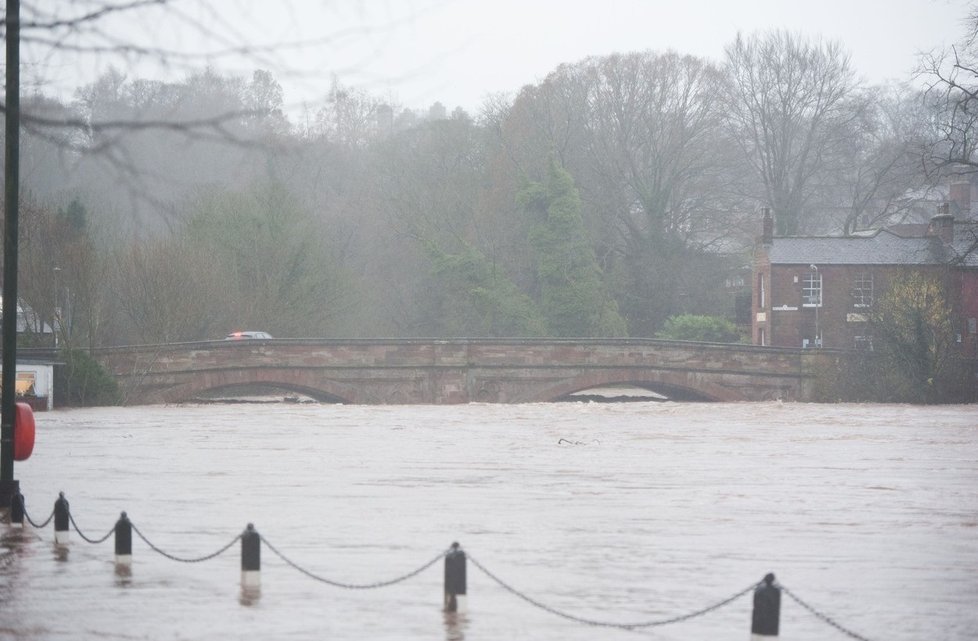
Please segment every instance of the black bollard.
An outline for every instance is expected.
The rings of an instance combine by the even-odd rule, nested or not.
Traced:
[[[252,523],[248,523],[246,529],[241,536],[241,585],[243,589],[251,590],[260,589],[261,543],[261,538]]]
[[[127,512],[123,511],[114,528],[115,546],[115,560],[117,568],[127,568],[132,566],[132,525],[127,516]]]
[[[779,627],[781,592],[781,588],[775,584],[775,577],[773,573],[769,573],[763,578],[763,583],[755,589],[752,619],[752,641],[775,638],[779,637]]]
[[[444,612],[464,612],[466,608],[467,583],[466,578],[466,556],[457,542],[453,542],[450,550],[445,557],[444,592]]]
[[[22,528],[26,510],[24,496],[18,491],[13,495],[12,499],[10,513],[10,524],[13,526]]]
[[[63,492],[59,492],[59,496],[54,505],[55,545],[67,545],[69,541],[69,504]]]

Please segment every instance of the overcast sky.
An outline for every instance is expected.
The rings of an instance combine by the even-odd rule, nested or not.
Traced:
[[[120,37],[180,50],[213,51],[244,41],[257,45],[306,42],[308,46],[284,48],[248,59],[215,57],[213,66],[246,75],[257,65],[271,70],[283,84],[289,104],[318,100],[327,90],[334,73],[343,84],[358,86],[409,108],[424,109],[436,101],[476,113],[487,94],[514,94],[521,86],[539,81],[559,64],[617,52],[672,49],[718,61],[735,34],[782,28],[813,37],[840,40],[850,52],[857,72],[871,82],[908,79],[919,52],[950,45],[963,34],[962,21],[972,3],[965,0],[435,0],[218,0],[204,1],[184,0],[177,15],[142,9],[105,25]],[[35,47],[24,57],[42,63],[44,80],[65,97],[78,82],[88,82],[112,63],[133,75],[165,77],[166,72],[148,65],[136,66],[108,55],[84,56],[74,53],[52,60]],[[171,78],[185,76],[185,68],[169,68]],[[65,0],[45,0],[38,5],[55,5]]]

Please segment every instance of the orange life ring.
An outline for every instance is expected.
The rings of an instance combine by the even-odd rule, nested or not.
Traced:
[[[14,431],[14,461],[23,461],[29,458],[33,450],[35,441],[35,422],[32,410],[29,404],[24,402],[15,402],[15,408]]]

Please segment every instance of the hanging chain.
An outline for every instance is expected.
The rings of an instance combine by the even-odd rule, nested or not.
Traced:
[[[447,552],[441,552],[434,558],[418,568],[406,574],[390,580],[363,584],[344,583],[322,577],[302,567],[288,558],[262,536],[261,541],[286,564],[310,578],[325,584],[346,589],[372,589],[390,586],[410,579],[426,570],[444,557]]]
[[[24,510],[24,516],[33,527],[37,529],[42,529],[50,523],[54,516],[54,512],[53,509],[51,513],[43,523],[39,524],[35,523],[31,518],[25,507]]]
[[[710,613],[732,602],[754,590],[759,584],[755,583],[727,598],[705,608],[681,615],[665,619],[644,622],[630,623],[610,622],[590,619],[567,613],[547,605],[535,599],[513,587],[492,573],[466,552],[468,558],[476,567],[504,589],[534,606],[557,616],[573,621],[591,626],[616,628],[628,630],[661,626],[687,620]]]
[[[184,563],[197,563],[209,560],[215,558],[228,550],[241,538],[240,534],[235,536],[229,543],[215,552],[204,556],[193,558],[189,558],[179,557],[166,552],[150,542],[134,524],[130,523],[133,530],[152,550],[165,557],[172,560]]]
[[[114,525],[102,538],[96,540],[88,537],[79,529],[70,511],[69,511],[68,515],[71,523],[75,530],[82,539],[91,544],[99,544],[107,540],[115,531]]]
[[[850,637],[859,641],[870,641],[867,638],[857,633],[846,628],[828,616],[808,604],[802,600],[790,590],[782,585],[781,589],[794,601],[819,619],[837,629]]]

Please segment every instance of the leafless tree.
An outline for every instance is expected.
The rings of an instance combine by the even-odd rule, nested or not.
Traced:
[[[776,233],[788,235],[811,230],[814,225],[804,216],[817,184],[816,176],[830,163],[855,114],[848,101],[856,84],[848,56],[839,43],[814,41],[783,31],[776,31],[761,35],[739,36],[726,50],[726,67],[729,77],[729,86],[725,101],[736,142],[748,167],[760,202],[771,208],[776,220]]]
[[[925,80],[927,89],[926,96],[936,115],[933,132],[935,140],[928,148],[924,156],[925,165],[929,172],[938,177],[973,174],[978,170],[978,9],[972,9],[965,21],[967,34],[958,44],[948,49],[922,54],[918,75]]]
[[[99,250],[85,266],[87,275],[108,272],[129,276],[124,283],[104,278],[93,281],[100,287],[73,286],[74,295],[87,297],[76,309],[93,311],[84,326],[95,341],[106,317],[118,335],[134,339],[202,338],[229,328],[216,328],[200,307],[214,302],[220,287],[204,277],[207,254],[183,254],[165,237],[177,232],[202,185],[225,189],[241,188],[272,177],[286,164],[278,159],[295,143],[285,111],[283,90],[268,68],[282,74],[292,73],[280,55],[288,50],[324,48],[345,34],[331,33],[315,41],[256,42],[237,29],[239,21],[247,20],[248,0],[238,0],[232,13],[203,0],[68,0],[58,3],[25,1],[21,10],[22,60],[30,92],[21,103],[22,155],[28,189],[53,209],[78,196],[100,220],[86,230]],[[114,65],[99,77],[79,89],[70,103],[45,96],[52,75],[66,59]],[[64,253],[36,252],[27,259],[42,263],[25,281],[24,294],[48,301],[54,278],[48,263]],[[162,25],[178,28],[187,38],[179,48],[165,45],[151,36]],[[184,77],[173,81],[144,80],[137,76],[150,63]],[[226,62],[258,69],[248,76],[218,72],[212,67]],[[105,310],[107,300],[118,306],[117,292],[124,290],[133,294],[123,315]],[[149,235],[162,246],[139,246]],[[65,265],[62,281],[78,273]],[[198,296],[189,290],[200,291],[206,283],[211,289]],[[146,295],[139,298],[138,276]],[[176,296],[182,287],[187,293],[181,300]],[[110,256],[122,257],[110,265]]]
[[[838,227],[844,235],[901,220],[915,208],[921,196],[928,193],[932,184],[920,162],[920,152],[927,144],[927,123],[931,113],[922,102],[920,92],[906,85],[885,87],[871,87],[856,91],[849,102],[856,116],[850,123],[833,166],[824,172],[830,187],[825,206],[838,211]]]

